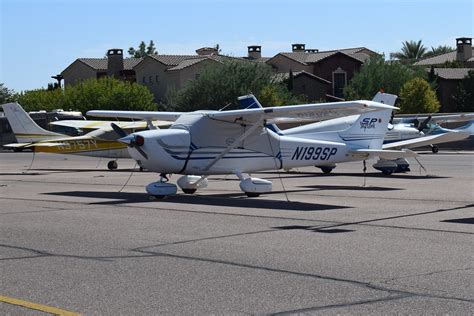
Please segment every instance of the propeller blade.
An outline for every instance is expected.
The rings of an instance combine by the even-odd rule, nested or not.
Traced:
[[[143,150],[143,149],[138,146],[133,146],[144,158],[148,160],[148,156]]]
[[[418,129],[420,132],[426,128],[428,124],[432,117],[430,114],[426,119],[419,124]]]
[[[128,135],[124,130],[114,123],[111,123],[111,126],[112,128],[119,137],[122,138],[126,137]]]

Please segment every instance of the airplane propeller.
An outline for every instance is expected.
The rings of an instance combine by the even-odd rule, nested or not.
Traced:
[[[419,122],[418,129],[420,132],[424,130],[427,126],[432,117],[430,114],[427,118],[420,123]]]
[[[140,147],[144,145],[145,140],[143,136],[139,135],[131,135],[127,134],[124,130],[114,123],[111,123],[111,127],[120,138],[118,141],[125,143],[130,147],[134,148],[135,149],[146,159],[148,159],[148,156],[145,151]]]

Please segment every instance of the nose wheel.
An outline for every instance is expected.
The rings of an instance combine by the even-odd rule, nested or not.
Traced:
[[[118,168],[118,164],[116,160],[111,160],[113,161],[109,161],[107,165],[108,169],[111,170],[116,170]]]

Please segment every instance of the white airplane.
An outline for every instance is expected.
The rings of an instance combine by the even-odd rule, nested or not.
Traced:
[[[434,135],[427,135],[413,126],[409,126],[404,123],[393,124],[387,124],[387,132],[385,135],[383,149],[405,149],[418,147],[459,140],[468,137],[468,133],[461,131],[450,130]],[[317,139],[321,137],[325,137],[325,133],[345,130],[354,124],[359,119],[359,115],[353,115],[309,124],[289,129],[281,130],[273,123],[266,126],[280,135],[295,136],[304,138]],[[394,172],[400,172],[409,171],[409,164],[407,160],[402,157],[397,157],[393,159],[388,159],[380,157],[379,161],[373,165],[374,168],[388,175]],[[374,97],[372,101],[394,106],[397,96],[392,94],[378,92]],[[250,95],[239,98],[239,103],[241,108],[257,108],[262,107],[256,98]],[[325,162],[320,162],[314,166],[321,169],[324,173],[329,173],[337,166],[333,163]],[[280,119],[280,122],[291,122],[291,120]],[[347,160],[352,161],[353,159]]]
[[[432,143],[424,144],[431,147],[433,153],[437,153],[439,149],[436,144],[452,141],[456,141],[462,139],[461,136],[464,133],[472,134],[469,130],[474,119],[474,113],[463,113],[459,114],[437,115],[404,117],[394,118],[393,121],[394,124],[392,129],[390,129],[385,138],[385,143],[390,143],[395,141],[399,141],[431,135],[437,135],[457,133],[457,138],[453,136],[452,140],[442,141],[444,139],[437,137]],[[468,122],[467,125],[454,129],[449,129],[441,127],[440,124],[454,122]]]
[[[175,122],[166,130],[152,130],[139,132],[128,135],[118,127],[112,124],[117,133],[121,136],[120,141],[127,144],[131,155],[143,168],[160,173],[160,180],[149,184],[146,188],[147,193],[161,198],[177,192],[177,186],[167,182],[167,174],[183,174],[177,181],[177,185],[186,193],[192,193],[207,186],[207,176],[215,174],[235,174],[240,180],[240,189],[249,196],[255,196],[272,191],[272,182],[244,175],[259,171],[285,169],[322,164],[332,164],[343,161],[363,159],[376,156],[391,159],[395,157],[410,157],[416,154],[408,150],[382,150],[383,140],[392,111],[395,107],[371,101],[352,101],[348,102],[327,103],[222,111],[171,112],[103,111],[90,111],[86,114],[91,116],[166,120]],[[266,127],[267,124],[276,121],[280,118],[303,119],[313,118],[322,119],[329,119],[360,113],[356,123],[345,130],[320,134],[314,138],[297,135],[279,135]]]
[[[84,135],[72,137],[65,135],[45,130],[36,124],[32,118],[28,115],[18,103],[10,103],[1,105],[18,143],[6,144],[3,147],[19,151],[26,149],[31,149],[35,152],[41,152],[61,154],[73,154],[96,157],[113,158],[108,163],[108,167],[111,171],[118,168],[117,159],[122,158],[130,158],[125,144],[116,141],[117,137],[115,132],[110,127],[110,121],[92,121],[77,120],[62,122],[64,126],[87,129],[92,131]],[[153,123],[163,126],[162,122],[115,122],[122,128],[128,130],[143,130],[149,127],[155,128]]]

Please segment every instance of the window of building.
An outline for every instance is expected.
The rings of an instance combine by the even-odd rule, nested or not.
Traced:
[[[159,83],[159,75],[156,75],[155,78],[156,85],[157,84]]]
[[[143,76],[142,83],[145,84],[146,82],[146,78],[147,77]]]
[[[149,76],[149,84],[152,85],[153,83],[153,76]]]
[[[343,98],[344,96],[343,90],[346,85],[347,81],[347,73],[339,67],[336,71],[333,72],[333,95],[340,98]]]
[[[195,78],[196,80],[199,79],[200,75],[198,72],[196,75],[195,73]]]

